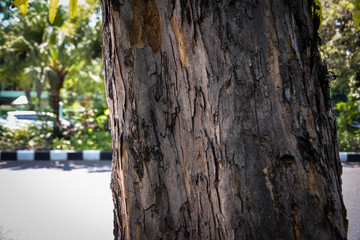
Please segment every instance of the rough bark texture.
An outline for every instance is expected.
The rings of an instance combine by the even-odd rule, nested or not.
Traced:
[[[341,192],[341,166],[338,155],[335,122],[332,115],[326,67],[322,65],[317,48],[317,21],[312,14],[312,2],[307,0],[246,0],[242,1],[134,0],[101,0],[103,17],[105,81],[108,105],[110,109],[113,140],[113,165],[111,186],[114,204],[114,239],[347,239],[347,220]]]

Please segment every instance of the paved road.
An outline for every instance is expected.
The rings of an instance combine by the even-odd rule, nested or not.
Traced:
[[[342,178],[343,182],[343,194],[345,205],[347,209],[347,217],[349,221],[348,240],[360,240],[360,181],[360,164],[354,165],[343,165],[343,174]]]
[[[94,240],[103,240],[112,239],[112,204],[110,186],[111,161],[103,162],[88,162],[81,161],[77,163],[65,162],[11,162],[7,164],[0,161],[0,240],[81,240],[85,239]]]
[[[111,166],[111,162],[81,162],[0,162],[0,240],[80,240],[103,240],[112,239],[112,207],[111,192],[109,188]],[[346,165],[343,169],[343,188],[344,200],[348,211],[349,227],[349,240],[360,240],[360,165]]]

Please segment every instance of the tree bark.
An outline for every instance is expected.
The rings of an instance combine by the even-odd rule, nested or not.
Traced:
[[[31,87],[30,90],[25,90],[24,92],[26,97],[28,101],[29,110],[34,110],[34,105],[31,98]]]
[[[61,98],[60,93],[61,89],[63,86],[67,72],[68,71],[62,70],[56,71],[57,75],[56,81],[54,81],[51,85],[51,96],[53,112],[55,116],[54,123],[54,128],[53,132],[54,136],[61,136],[62,132],[61,134],[60,127],[61,127],[60,116],[60,104]]]
[[[317,48],[317,18],[312,15],[312,2],[305,0],[222,1],[156,0],[109,1],[101,0],[103,21],[105,80],[107,100],[110,111],[113,142],[113,163],[111,187],[113,194],[115,239],[347,239],[346,212],[342,198],[341,181],[342,168],[339,160],[336,135],[336,124],[332,114],[326,66],[322,64]]]
[[[41,108],[42,98],[42,93],[44,88],[45,82],[45,76],[46,78],[45,72],[45,68],[43,67],[39,67],[40,69],[39,68],[38,78],[36,80],[35,84],[35,88],[38,100],[37,105],[37,110],[38,112]]]

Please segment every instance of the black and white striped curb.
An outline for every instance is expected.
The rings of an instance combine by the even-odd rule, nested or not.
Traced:
[[[55,161],[78,160],[98,161],[107,160],[112,160],[112,151],[88,150],[79,151],[61,150],[28,150],[6,151],[0,151],[0,161],[18,161],[16,160],[23,161],[21,160],[28,161],[48,161],[46,160]]]
[[[84,160],[93,161],[112,160],[112,151],[88,150],[79,151],[65,150],[28,150],[6,151],[0,151],[0,161],[14,161],[19,160],[38,161],[44,161],[48,160],[53,161],[64,160],[62,161],[71,160]],[[340,158],[341,162],[360,162],[360,153],[356,152],[340,152]]]
[[[341,162],[360,162],[360,152],[340,152],[340,158]]]

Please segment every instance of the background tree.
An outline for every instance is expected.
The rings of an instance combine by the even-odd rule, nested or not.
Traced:
[[[52,46],[49,50],[49,60],[51,71],[48,72],[48,78],[50,82],[51,90],[52,107],[56,118],[56,125],[59,129],[60,126],[59,111],[59,104],[61,99],[60,95],[60,91],[63,87],[65,79],[72,66],[74,65],[77,59],[76,48],[72,47],[72,48],[67,47],[69,41],[66,37],[62,38],[59,33],[55,33],[57,38],[61,40],[57,44]]]
[[[39,78],[34,78],[33,72],[37,68],[47,64],[44,55],[44,49],[46,46],[46,33],[48,25],[46,17],[47,13],[47,5],[40,2],[34,2],[30,11],[25,16],[19,12],[11,16],[9,15],[8,19],[4,18],[1,25],[1,34],[3,34],[3,43],[0,48],[0,60],[2,64],[0,68],[0,75],[3,81],[17,83],[24,90],[28,100],[30,103],[30,109],[34,108],[31,102],[30,92],[33,88],[34,85],[42,86],[39,82]],[[61,10],[58,15],[61,16]]]
[[[98,81],[99,67],[89,67],[99,62],[101,55],[101,49],[100,44],[101,40],[100,27],[100,23],[94,24],[96,13],[100,10],[99,4],[94,1],[88,1],[88,5],[80,5],[79,8],[83,15],[73,19],[69,19],[62,8],[60,7],[52,24],[49,23],[48,16],[48,5],[43,1],[32,1],[26,15],[21,14],[20,11],[16,11],[1,23],[1,33],[4,37],[1,49],[0,60],[2,64],[0,68],[0,73],[3,81],[14,82],[21,86],[30,100],[30,91],[36,89],[39,95],[46,86],[49,86],[51,95],[53,112],[56,116],[57,127],[59,124],[59,104],[61,96],[61,90],[67,77],[70,73],[71,80],[78,79],[76,76],[80,71],[75,71],[83,66],[87,67],[87,74],[83,74],[80,81],[84,85],[92,85],[94,75]],[[90,89],[78,88],[79,91],[84,91]],[[4,12],[9,10],[4,8]],[[104,89],[103,85],[100,89]]]
[[[324,59],[328,64],[329,69],[333,71],[340,76],[331,82],[331,96],[333,103],[335,113],[338,118],[338,131],[340,150],[345,151],[360,151],[360,131],[359,127],[360,117],[360,110],[359,106],[360,94],[360,53],[360,29],[355,27],[357,21],[354,21],[354,2],[350,0],[322,0],[323,21],[320,33],[324,43],[321,47],[321,52]]]
[[[68,18],[64,10],[66,6],[59,8],[52,24],[50,24],[48,17],[48,8],[46,1],[32,0],[25,16],[16,8],[9,9],[13,1],[7,0],[0,2],[0,21],[1,46],[0,61],[5,64],[0,65],[1,82],[13,82],[18,90],[24,90],[28,93],[35,90],[39,100],[42,91],[49,91],[55,100],[53,105],[56,116],[60,115],[58,108],[60,97],[64,104],[63,117],[70,120],[70,124],[63,128],[61,133],[51,134],[52,126],[30,127],[25,130],[10,131],[3,128],[4,137],[0,142],[0,148],[4,150],[31,149],[53,149],[76,150],[92,149],[111,150],[111,138],[108,128],[108,121],[107,110],[104,93],[104,87],[102,75],[103,70],[101,54],[101,45],[102,39],[99,2],[95,0],[87,0],[85,4],[78,5],[78,9],[82,14],[73,18]],[[32,98],[27,94],[29,100],[33,100],[37,111],[50,111],[51,102],[41,102],[32,96]],[[2,117],[6,117],[4,109],[0,109]]]
[[[105,82],[108,104],[110,109],[113,140],[113,162],[112,181],[115,221],[114,239],[346,239],[347,226],[346,213],[341,194],[341,168],[336,140],[336,125],[332,113],[326,65],[322,64],[318,50],[318,31],[320,20],[314,13],[317,7],[310,1],[152,1],[102,1],[104,44]]]
[[[81,14],[76,17],[81,19],[77,21],[78,25],[74,28],[72,25],[68,32],[72,35],[78,35],[79,32],[83,35],[82,40],[78,42],[77,49],[82,49],[78,52],[79,56],[76,62],[68,76],[68,80],[65,83],[65,90],[67,96],[65,100],[69,104],[79,97],[79,96],[84,97],[85,93],[93,95],[92,99],[98,102],[104,103],[105,101],[103,78],[102,53],[101,47],[102,43],[102,39],[100,15],[100,6],[98,1],[93,0],[91,1],[87,1],[88,7],[80,7],[79,11],[86,14]],[[76,31],[72,30],[71,29],[76,29]]]
[[[78,69],[85,65],[92,65],[93,61],[101,57],[100,47],[97,43],[101,42],[101,37],[99,29],[99,25],[91,26],[90,21],[91,21],[90,17],[96,10],[96,8],[80,6],[79,5],[82,15],[75,19],[68,19],[69,22],[64,24],[62,27],[52,32],[50,39],[51,47],[49,48],[50,66],[53,72],[49,72],[49,77],[51,88],[52,102],[55,115],[59,116],[60,91],[63,87],[68,74],[75,69]],[[85,81],[90,79],[93,80],[91,74],[98,74],[96,70],[88,68],[88,75],[86,76],[82,75],[80,81],[86,84],[93,82],[94,81]],[[89,1],[89,4],[95,5],[95,1]],[[75,75],[79,74],[78,70]],[[56,121],[59,121],[58,116]],[[58,15],[55,17],[55,21]],[[73,77],[72,79],[77,79]]]
[[[47,73],[50,71],[49,67],[44,67],[43,64],[39,64],[41,65],[37,67],[30,67],[25,69],[25,75],[24,77],[28,78],[30,82],[31,82],[35,85],[36,97],[37,95],[36,109],[39,110],[41,109],[41,103],[42,93],[44,90],[48,82],[46,78],[47,77]],[[27,98],[29,99],[28,95]]]
[[[332,82],[332,98],[334,105],[341,101],[346,102],[348,94],[350,94],[358,98],[358,89],[360,85],[360,35],[360,29],[356,29],[353,19],[353,10],[354,6],[351,0],[322,0],[324,21],[323,21],[320,33],[324,43],[321,47],[324,60],[328,63],[328,67],[335,72],[339,76],[336,80]]]
[[[35,72],[39,72],[40,69],[49,64],[47,60],[46,48],[48,47],[48,34],[50,25],[48,24],[47,15],[47,5],[40,1],[34,1],[31,8],[25,16],[18,11],[14,13],[11,20],[2,21],[2,32],[5,34],[3,39],[4,43],[1,48],[1,56],[0,58],[3,63],[0,69],[2,80],[6,82],[12,82],[16,83],[24,90],[29,102],[31,102],[30,91],[36,86],[39,93],[44,89],[45,85],[42,78],[42,74],[38,76]],[[63,11],[59,11],[58,19],[64,16]]]

